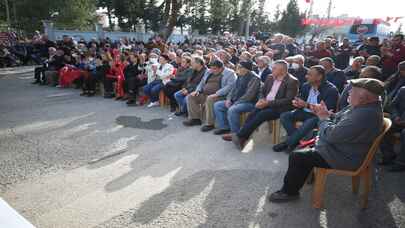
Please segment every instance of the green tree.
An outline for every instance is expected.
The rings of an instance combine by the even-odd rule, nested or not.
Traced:
[[[297,2],[296,0],[290,0],[287,6],[286,10],[283,11],[281,15],[281,19],[277,22],[277,30],[282,33],[294,37],[304,32],[305,28],[301,23],[302,19],[305,16],[302,14],[300,14]]]
[[[55,21],[55,25],[58,26],[67,28],[86,29],[93,27],[96,17],[95,10],[96,12],[96,4],[95,0],[72,0],[68,1],[60,0],[20,0],[18,1],[12,1],[15,6],[15,14],[16,22],[14,27],[16,27],[29,33],[42,28],[42,20],[51,20]]]
[[[55,22],[56,26],[71,28],[88,29],[93,28],[94,24],[97,20],[96,13],[96,0],[71,0],[69,1],[62,1],[52,10],[58,12],[58,14],[55,18]]]
[[[210,27],[211,29],[213,34],[217,34],[227,29],[227,20],[229,17],[229,12],[231,8],[229,1],[213,0],[210,1],[209,18]]]

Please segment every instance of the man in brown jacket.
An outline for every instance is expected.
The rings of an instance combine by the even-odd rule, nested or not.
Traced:
[[[297,79],[288,73],[288,63],[283,60],[278,60],[273,65],[273,72],[271,76],[267,78],[262,89],[261,98],[256,104],[256,108],[249,115],[245,123],[237,134],[232,135],[232,140],[238,148],[243,149],[249,137],[262,123],[266,121],[278,119],[282,113],[293,109],[292,101],[298,94],[299,83]]]

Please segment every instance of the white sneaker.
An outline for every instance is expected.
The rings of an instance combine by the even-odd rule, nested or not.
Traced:
[[[159,102],[151,102],[147,107],[149,108],[156,107],[160,105]]]

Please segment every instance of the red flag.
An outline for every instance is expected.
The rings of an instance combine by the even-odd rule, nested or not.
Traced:
[[[304,0],[307,2],[305,3],[310,3],[312,1],[310,0]]]

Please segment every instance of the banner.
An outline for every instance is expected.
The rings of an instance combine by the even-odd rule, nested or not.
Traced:
[[[404,17],[386,17],[386,20],[379,18],[372,19],[352,18],[338,19],[340,18],[326,19],[306,18],[302,19],[301,24],[305,26],[308,25],[313,25],[324,26],[333,27],[346,26],[356,24],[371,23],[376,25],[379,24],[384,24],[388,26],[390,26],[390,22],[394,22],[394,23],[403,18]]]

